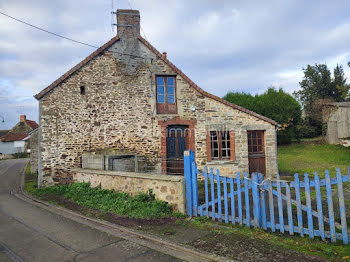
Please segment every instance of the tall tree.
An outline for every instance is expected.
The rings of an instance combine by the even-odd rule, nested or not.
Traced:
[[[311,66],[309,65],[303,70],[304,76],[303,80],[299,83],[301,88],[299,91],[294,92],[294,94],[302,103],[307,114],[311,110],[315,102],[322,99],[340,102],[341,101],[345,101],[349,93],[350,85],[346,83],[346,79],[344,73],[343,67],[341,65],[337,65],[334,69],[333,77],[332,78],[331,73],[326,64],[315,64],[315,66]]]

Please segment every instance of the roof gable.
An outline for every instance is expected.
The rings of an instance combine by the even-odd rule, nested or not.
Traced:
[[[279,124],[275,121],[259,114],[237,105],[229,102],[207,92],[202,89],[197,85],[178,68],[165,57],[154,47],[146,40],[142,37],[138,36],[139,41],[140,41],[152,52],[160,59],[164,62],[186,81],[191,87],[195,89],[201,94],[207,97],[217,101],[230,107],[238,110],[253,116],[269,123],[273,125],[277,125]],[[92,53],[82,61],[68,71],[50,85],[34,96],[38,100],[44,97],[48,93],[81,68],[112,45],[119,40],[119,37],[114,37],[105,44],[98,49]]]

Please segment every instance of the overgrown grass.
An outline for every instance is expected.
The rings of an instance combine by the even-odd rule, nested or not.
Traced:
[[[147,193],[141,193],[132,197],[126,193],[122,193],[111,190],[107,190],[99,188],[91,188],[89,183],[76,183],[69,185],[64,185],[52,186],[39,189],[37,187],[37,180],[35,175],[31,174],[29,164],[26,170],[26,180],[24,189],[30,194],[41,199],[53,199],[63,197],[79,205],[89,208],[97,209],[102,211],[114,213],[121,216],[125,216],[133,218],[150,218],[169,217],[178,214],[173,214],[172,207],[167,202],[158,200],[155,199],[155,195],[150,191]]]
[[[302,174],[307,173],[312,176],[314,172],[318,172],[321,177],[324,177],[325,170],[328,169],[333,176],[335,173],[335,168],[340,168],[343,174],[348,174],[348,166],[350,166],[350,148],[347,148],[340,145],[318,144],[306,143],[308,144],[295,144],[278,147],[279,172],[284,173],[288,173],[293,174],[297,173]]]
[[[194,227],[198,227],[203,229],[208,230],[222,234],[237,234],[243,237],[249,237],[253,241],[258,239],[264,241],[268,244],[279,246],[283,248],[287,248],[315,256],[323,257],[332,261],[350,261],[350,249],[348,245],[343,245],[341,241],[337,241],[337,243],[323,242],[319,238],[311,239],[307,237],[300,237],[299,235],[291,236],[285,234],[273,233],[265,231],[261,229],[253,229],[242,226],[214,222],[204,217],[198,217],[189,221],[179,220],[177,223]]]

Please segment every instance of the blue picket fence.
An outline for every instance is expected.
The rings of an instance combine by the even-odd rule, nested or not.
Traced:
[[[306,173],[302,182],[297,174],[294,175],[294,181],[285,181],[280,179],[279,174],[274,178],[264,179],[263,174],[253,173],[250,178],[247,173],[241,174],[237,173],[235,178],[231,177],[221,176],[218,169],[214,174],[214,170],[205,168],[201,173],[197,168],[192,151],[185,151],[184,164],[186,187],[187,210],[188,216],[205,216],[223,222],[256,227],[266,229],[270,229],[273,233],[277,230],[282,233],[306,235],[310,238],[321,237],[323,240],[327,238],[334,242],[338,239],[342,240],[344,244],[348,244],[348,232],[343,187],[343,182],[349,182],[350,168],[347,175],[342,176],[339,168],[336,172],[336,178],[331,178],[328,171],[325,172],[325,179],[320,179],[316,172],[313,179],[312,181]],[[201,180],[204,180],[203,203],[199,204],[198,174],[202,175]],[[337,210],[339,210],[339,224],[335,219],[335,210],[334,202],[338,203]],[[337,197],[333,202],[332,185],[337,185]],[[317,199],[312,206],[312,196]]]

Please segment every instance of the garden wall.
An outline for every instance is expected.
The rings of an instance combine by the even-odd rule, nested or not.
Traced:
[[[184,176],[159,175],[147,173],[124,172],[120,171],[97,170],[77,168],[72,170],[73,182],[89,182],[93,188],[101,185],[101,189],[106,189],[115,190],[119,192],[125,192],[131,195],[135,195],[141,192],[146,192],[151,188],[157,199],[167,201],[175,210],[185,214],[185,193]]]

